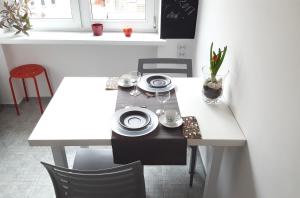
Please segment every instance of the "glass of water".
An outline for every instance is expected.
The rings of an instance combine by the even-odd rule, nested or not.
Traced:
[[[130,77],[130,79],[133,85],[134,85],[134,89],[130,91],[130,95],[135,96],[137,96],[141,94],[141,93],[137,88],[137,86],[141,78],[141,73],[137,71],[133,71],[129,73]]]
[[[164,104],[169,100],[171,96],[170,91],[161,92],[158,88],[156,91],[156,99],[160,102],[161,106],[161,108],[156,110],[156,114],[159,116],[163,114],[164,112]]]

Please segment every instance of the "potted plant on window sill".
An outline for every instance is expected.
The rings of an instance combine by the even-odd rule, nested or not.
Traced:
[[[228,72],[222,75],[218,75],[219,70],[222,64],[226,54],[227,50],[227,46],[226,45],[222,51],[219,47],[217,54],[213,49],[213,44],[212,42],[210,49],[210,60],[209,75],[205,80],[203,86],[203,90],[204,98],[207,103],[217,103],[222,94],[223,90],[223,86],[222,86],[224,78]],[[202,69],[205,70],[205,68]]]
[[[15,0],[14,1],[10,3],[6,1],[3,1],[3,7],[0,12],[0,28],[5,30],[6,32],[11,30],[14,29],[16,30],[15,33],[16,34],[22,33],[28,36],[29,36],[28,32],[32,27],[30,23],[29,17],[30,11],[27,5],[27,4],[30,0],[25,0],[23,4],[21,4]]]

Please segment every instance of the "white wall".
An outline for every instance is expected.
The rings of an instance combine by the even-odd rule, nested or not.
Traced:
[[[0,104],[4,103],[10,103],[11,99],[11,96],[8,94],[10,93],[8,77],[9,75],[9,69],[8,69],[6,60],[3,49],[0,44]]]
[[[4,45],[4,51],[8,66],[11,68],[22,64],[33,63],[44,65],[47,69],[54,89],[57,88],[63,77],[68,76],[117,76],[129,71],[136,69],[138,57],[155,57],[157,53],[156,47],[130,46],[116,46],[76,45]],[[42,95],[47,96],[49,93],[43,77],[40,82]],[[29,84],[30,91],[30,95],[35,96],[34,88],[33,84]]]
[[[11,69],[16,66],[31,63],[35,63],[43,65],[47,68],[49,76],[53,86],[54,90],[56,90],[63,77],[68,76],[118,76],[132,70],[136,70],[137,66],[137,62],[139,58],[168,57],[177,57],[177,43],[186,45],[186,51],[185,58],[191,58],[193,46],[192,40],[183,40],[173,39],[167,41],[167,44],[162,46],[121,46],[115,45],[111,46],[105,45],[25,45],[2,45],[4,56],[1,60],[0,67],[1,80],[0,85],[5,89],[0,96],[0,102],[5,104],[12,103],[11,95],[8,84],[8,72],[7,68]],[[46,85],[43,77],[39,77],[39,83],[42,96],[49,96],[49,92]],[[36,96],[33,83],[28,79],[29,96]],[[20,101],[23,95],[23,91],[17,91],[21,89],[20,83],[15,82],[17,90],[16,90],[18,101]]]
[[[209,48],[211,41],[215,41],[216,46],[228,45],[228,53],[224,65],[231,67],[231,73],[227,82],[226,97],[248,141],[247,145],[242,149],[227,149],[224,156],[216,192],[213,197],[230,198],[286,198],[300,197],[300,157],[299,153],[300,149],[300,124],[299,119],[300,105],[300,92],[299,85],[300,67],[298,59],[300,51],[300,0],[254,0],[250,1],[240,0],[200,0],[197,40],[198,46],[196,50],[195,61],[198,67],[208,64]]]

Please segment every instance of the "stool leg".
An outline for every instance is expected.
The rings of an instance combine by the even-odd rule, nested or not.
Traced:
[[[47,82],[51,95],[52,97],[53,95],[53,93],[50,83],[47,73],[46,69],[44,69],[45,74]]]
[[[30,101],[29,100],[27,92],[27,89],[25,81],[25,79],[22,79],[23,85],[24,90],[25,94],[26,101]]]
[[[18,107],[18,103],[17,105],[15,94],[12,82],[12,77],[10,77],[9,80],[11,90],[13,98],[15,108],[18,116],[19,114],[20,116],[19,108]]]
[[[41,113],[43,113],[43,107],[42,107],[40,95],[38,87],[36,78],[34,76],[33,78],[34,82],[37,94],[37,97],[40,108]]]
[[[189,169],[190,177],[190,187],[192,187],[193,183],[193,179],[195,171],[196,160],[197,154],[197,146],[190,146],[191,150],[190,166],[190,171]]]

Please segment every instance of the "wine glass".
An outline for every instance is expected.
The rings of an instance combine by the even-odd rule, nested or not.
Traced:
[[[159,116],[163,114],[164,112],[164,104],[169,100],[171,96],[170,91],[160,92],[158,88],[156,91],[156,97],[158,101],[159,101],[161,105],[161,109],[157,109],[156,112],[157,115]]]
[[[129,73],[131,81],[134,86],[134,89],[130,91],[130,95],[135,96],[137,96],[141,94],[141,92],[137,89],[137,85],[141,78],[141,73],[137,71],[133,71]]]

